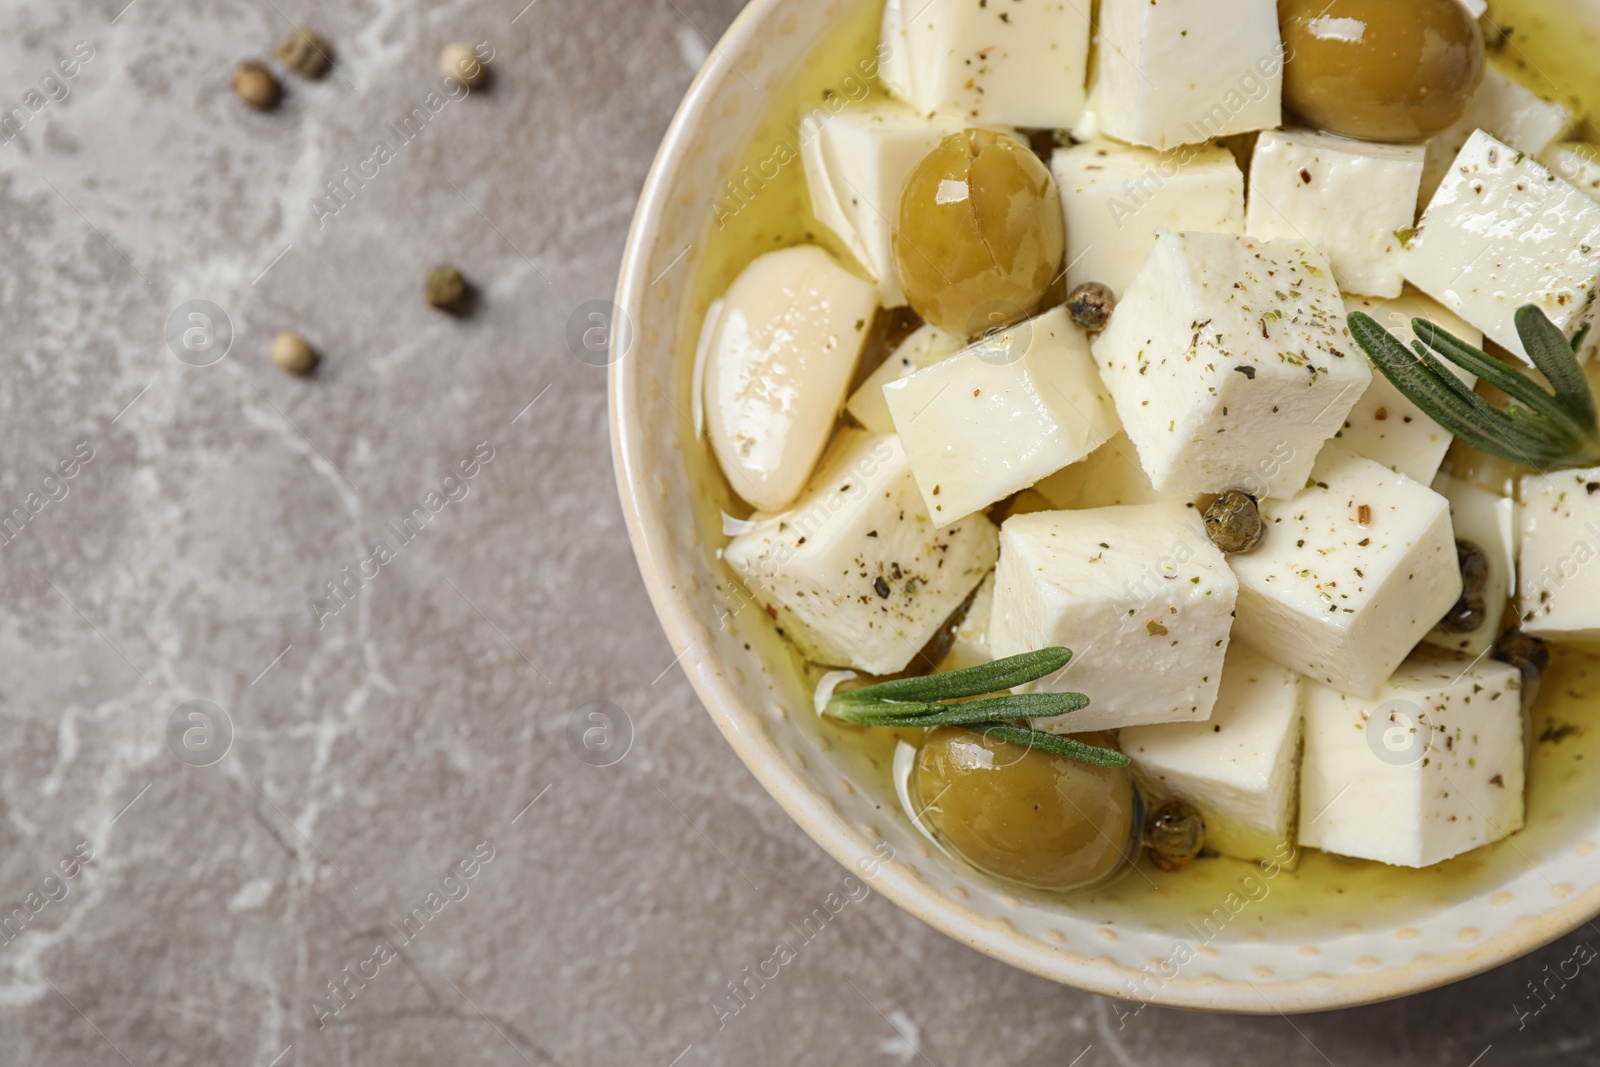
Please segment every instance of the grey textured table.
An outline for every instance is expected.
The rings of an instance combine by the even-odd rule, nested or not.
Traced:
[[[564,337],[576,306],[609,296],[636,193],[678,98],[738,0],[543,0],[445,4],[86,0],[10,3],[0,10],[0,110],[25,114],[0,149],[0,514],[13,516],[0,545],[0,918],[0,1063],[37,1065],[614,1064],[1439,1064],[1595,1063],[1600,981],[1588,972],[1536,1002],[1528,989],[1595,930],[1456,988],[1366,1010],[1294,1019],[1228,1019],[1152,1009],[1122,1020],[1114,1003],[1031,979],[948,941],[875,896],[853,904],[737,1013],[714,1008],[844,877],[745,773],[696,704],[638,582],[612,485],[603,372],[574,358]],[[336,44],[339,69],[317,84],[292,79],[280,112],[251,113],[227,89],[232,64],[268,52],[291,18],[308,18]],[[434,57],[449,39],[487,42],[495,52],[493,89],[441,107],[409,142],[392,129],[438,85]],[[605,768],[580,762],[566,739],[575,708],[612,700],[636,731],[626,758]],[[178,360],[164,338],[170,313],[189,299],[218,304],[234,332],[226,358]],[[477,313],[458,322],[423,305],[420,281],[435,260],[455,261],[482,292]],[[316,377],[296,380],[267,363],[270,336],[296,328],[326,355]],[[232,744],[183,709],[197,699],[226,712]],[[70,80],[45,78],[81,41],[93,52]],[[393,158],[368,165],[379,140]]]

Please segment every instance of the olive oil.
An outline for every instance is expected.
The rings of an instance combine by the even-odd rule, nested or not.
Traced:
[[[1244,885],[1249,904],[1215,932],[1218,942],[1239,942],[1270,933],[1274,940],[1325,935],[1331,925],[1348,929],[1398,929],[1450,902],[1483,895],[1542,858],[1594,844],[1581,841],[1563,823],[1563,813],[1591,808],[1600,798],[1600,785],[1587,780],[1600,761],[1600,657],[1557,648],[1531,714],[1526,827],[1511,838],[1426,869],[1412,870],[1305,850],[1264,879],[1261,864],[1209,856],[1170,874],[1145,861],[1111,884],[1073,894],[1028,893],[1007,882],[1005,891],[1095,922],[1139,928],[1211,930],[1218,905]],[[808,111],[853,106],[884,93],[874,78],[881,3],[868,0],[852,6],[796,73],[745,144],[728,155],[727,183],[707,206],[706,235],[679,337],[678,410],[688,412],[693,354],[704,311],[750,261],[762,253],[805,241],[821,244],[848,265],[852,257],[813,215],[800,158],[801,120]],[[719,595],[754,654],[770,665],[784,715],[816,734],[832,765],[809,767],[814,775],[847,779],[852,789],[872,797],[886,821],[902,818],[891,775],[896,745],[919,740],[915,732],[857,727],[819,718],[809,698],[820,671],[803,663],[732,574],[719,562]],[[1569,25],[1570,7],[1541,0],[1494,0],[1493,17],[1515,29],[1503,58],[1531,70],[1528,82],[1553,95],[1600,103],[1600,68],[1591,61],[1600,46],[1600,11]],[[750,513],[723,480],[707,443],[684,427],[682,446],[695,490],[702,537],[708,553],[725,544],[724,519]],[[1505,471],[1481,479],[1501,490]]]
[[[1600,141],[1600,127],[1592,110],[1600,101],[1600,66],[1594,62],[1600,47],[1600,8],[1591,3],[1555,2],[1548,0],[1491,0],[1488,22],[1502,32],[1490,36],[1490,51],[1497,61],[1513,66],[1523,84],[1540,94],[1574,104],[1585,119],[1572,138],[1593,143]]]

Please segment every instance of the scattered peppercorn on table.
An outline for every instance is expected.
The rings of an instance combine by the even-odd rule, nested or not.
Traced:
[[[1393,1008],[1266,1021],[1145,1010],[1005,969],[892,908],[879,881],[840,867],[787,819],[717,735],[651,612],[619,515],[605,430],[604,330],[631,206],[674,109],[741,1],[308,5],[0,4],[0,293],[5,626],[0,705],[0,1012],[6,1063],[317,1065],[895,1063],[1289,1063],[1377,1063],[1502,1065],[1583,1059],[1597,994],[1579,935],[1492,974]],[[966,478],[969,495],[1006,494],[941,526],[859,526],[863,545],[900,537],[854,600],[800,610],[818,636],[891,663],[928,629],[939,674],[994,661],[990,625],[1005,530],[1029,534],[1029,516],[1147,507],[1175,551],[1098,588],[1140,606],[1125,647],[1195,664],[1226,619],[1166,590],[1199,575],[1217,598],[1238,562],[1273,545],[1281,450],[1226,496],[1155,486],[1121,417],[1049,384],[1102,375],[1093,350],[1156,241],[1156,230],[1247,233],[1241,140],[1162,149],[1095,134],[1068,77],[969,80],[956,67],[929,68],[904,48],[917,95],[906,105],[876,81],[862,104],[899,123],[896,143],[843,108],[821,142],[793,133],[786,182],[820,165],[838,190],[839,234],[796,209],[853,284],[818,270],[808,291],[854,304],[839,343],[869,334],[835,385],[849,418],[824,436],[800,495],[846,447],[913,512],[956,491],[916,470],[883,387],[962,354],[986,403],[992,388],[1065,436],[1034,454],[982,453],[1032,471],[1100,442],[1018,493],[1007,470]],[[917,802],[952,800],[943,829],[981,865],[1028,880],[1075,884],[1149,843],[1116,887],[1130,895],[1217,874],[1190,899],[1210,903],[1299,826],[1302,766],[1336,794],[1341,752],[1295,756],[1312,705],[1352,724],[1366,704],[1278,663],[1231,632],[1209,717],[1094,732],[1086,747],[1122,749],[1132,770],[1025,752],[1037,799],[980,775],[1015,742],[950,726],[921,746]],[[1589,794],[1563,778],[1597,759],[1591,725],[1567,697],[1587,616],[1592,465],[1529,477],[1466,451],[1377,373],[1333,440],[1447,500],[1463,592],[1423,641],[1445,657],[1483,658],[1458,687],[1411,668],[1434,655],[1417,649],[1377,694],[1387,703],[1437,689],[1451,716],[1491,718],[1512,695],[1504,663],[1536,677],[1528,816]],[[1034,147],[1060,196],[1073,172],[1085,193],[1063,206],[1064,248],[1036,309],[984,308],[979,336],[890,315],[894,192],[925,154],[976,122]],[[1576,186],[1595,189],[1570,111],[1498,71],[1512,49],[1491,56],[1472,127],[1429,144],[1420,196],[1426,203],[1478,126]],[[1297,908],[1294,879],[1338,870],[1338,886],[1377,897],[1404,879],[1472,878],[1481,858],[1528,846],[1533,824],[1509,839],[1421,871],[1305,850],[1228,934]],[[1338,802],[1318,825],[1325,848],[1345,847],[1443,769],[1418,764],[1350,813]],[[1339,294],[1396,334],[1420,313],[1475,347],[1498,343],[1410,284],[1397,299]],[[1465,799],[1378,841],[1392,858],[1425,861],[1471,838]],[[824,525],[768,547],[791,576],[855,563],[859,551]],[[1088,40],[1017,16],[1031,54],[1090,57]],[[466,94],[441,56],[457,40],[493,75]],[[1037,598],[1040,635],[1065,618],[1052,587],[1016,584],[1001,599]],[[892,754],[897,733],[828,720],[815,729]],[[1499,820],[1517,789],[1510,765],[1469,799]],[[1512,43],[1559,79],[1524,2]],[[1045,517],[1025,540],[1039,553],[1076,530]],[[1261,70],[1242,47],[1213,100]],[[734,622],[780,626],[729,569],[748,606]],[[1070,335],[1016,330],[1064,307]],[[975,1025],[972,1007],[1002,997],[1006,1026]],[[1489,734],[1444,752],[1482,765]],[[781,186],[728,224],[736,230],[786,194]],[[1025,833],[984,837],[984,810]],[[1315,179],[1295,224],[1322,217]],[[284,371],[271,358],[280,332],[296,336]],[[1101,534],[1083,558],[1131,551]],[[1129,122],[1156,131],[1185,124],[1135,112]],[[730,506],[729,532],[768,518]],[[915,453],[952,466],[931,435]],[[877,522],[894,514],[839,497]],[[1014,848],[1037,830],[1053,849]]]

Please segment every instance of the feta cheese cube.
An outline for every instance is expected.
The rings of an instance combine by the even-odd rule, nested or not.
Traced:
[[[1298,238],[1328,255],[1338,287],[1344,292],[1397,298],[1404,286],[1399,262],[1403,236],[1414,224],[1425,151],[1424,146],[1368,143],[1305,130],[1263,132],[1257,140],[1250,175],[1246,233],[1259,239]]]
[[[1083,110],[1090,31],[1089,5],[1078,0],[1032,0],[1028,3],[980,4],[965,0],[887,0],[883,13],[880,78],[892,94],[921,112],[948,114],[969,125],[1004,125],[1064,129],[1073,126]]]
[[[1034,490],[1051,503],[1053,509],[1080,509],[1151,503],[1194,504],[1193,498],[1155,490],[1140,464],[1137,451],[1124,432],[1119,429],[1112,437],[1088,456],[1036,484]]]
[[[1241,586],[1235,634],[1278,663],[1352,695],[1371,695],[1459,598],[1462,588],[1447,501],[1429,488],[1332,443],[1319,458],[1309,486],[1292,499],[1262,501],[1265,541],[1254,551],[1230,559]]]
[[[1104,442],[1116,428],[1110,400],[1096,372],[1085,333],[1069,321],[1065,309],[1060,307],[997,333],[947,359],[883,387],[884,397],[935,525],[941,528],[1036,482],[1084,456]]]
[[[874,433],[893,433],[894,425],[882,392],[884,384],[901,379],[957,353],[965,346],[962,338],[931,324],[924,324],[911,333],[861,384],[847,401],[846,409],[864,427]]]
[[[991,661],[987,638],[987,633],[993,598],[994,576],[992,571],[983,581],[972,596],[966,614],[957,626],[949,648],[938,667],[941,673],[983,664]]]
[[[885,307],[901,307],[907,302],[893,258],[892,241],[900,192],[915,167],[946,137],[963,129],[961,120],[927,117],[897,103],[884,101],[846,109],[830,115],[815,113],[802,120],[801,156],[814,214],[838,237],[879,284]]]
[[[1009,517],[1001,527],[1001,552],[988,635],[991,654],[997,658],[1057,645],[1072,649],[1075,657],[1062,672],[1022,688],[1026,691],[1078,691],[1091,696],[1092,705],[1067,717],[1039,722],[1038,728],[1071,733],[1154,723],[1204,720],[1213,712],[1239,586],[1220,551],[1208,540],[1199,512],[1175,503],[1043,513]]]
[[[1477,661],[1426,648],[1410,658],[1372,698],[1357,698],[1314,683],[1309,684],[1306,705],[1306,738],[1301,770],[1299,842],[1302,846],[1407,867],[1423,868],[1508,836],[1524,825],[1524,750],[1519,671],[1489,658]]]
[[[1518,356],[1527,359],[1514,325],[1514,313],[1525,304],[1537,304],[1568,337],[1596,317],[1596,299],[1600,294],[1600,205],[1525,154],[1480,131],[1469,140],[1422,217],[1402,261],[1405,278]],[[1587,358],[1599,337],[1588,342],[1579,358]]]
[[[1395,388],[1383,374],[1374,369],[1371,384],[1351,411],[1336,437],[1352,450],[1424,484],[1432,482],[1455,438]],[[1474,346],[1482,346],[1482,333],[1429,298],[1413,290],[1396,299],[1345,297],[1346,310],[1365,312],[1397,337],[1409,349],[1415,337],[1410,321],[1421,317]],[[1469,387],[1476,384],[1476,376],[1448,361],[1440,361]]]
[[[1158,229],[1240,234],[1244,232],[1244,178],[1233,155],[1226,147],[1213,143],[1186,146],[1167,152],[1101,141],[1055,150],[1050,164],[1062,202],[1067,236],[1068,290],[1091,280],[1101,282],[1120,295],[1124,292],[1155,243]]]
[[[1428,644],[1474,657],[1481,655],[1491,648],[1501,631],[1501,619],[1512,595],[1516,570],[1516,546],[1519,517],[1517,501],[1446,475],[1439,475],[1432,486],[1449,501],[1454,535],[1458,542],[1468,542],[1481,553],[1487,571],[1477,595],[1483,609],[1481,623],[1470,631],[1452,632],[1438,626],[1424,639]]]
[[[1197,233],[1162,234],[1092,350],[1122,422],[1155,489],[1186,495],[1243,487],[1259,496],[1292,494],[1302,487],[1321,444],[1335,433],[1372,378],[1368,361],[1348,336],[1343,305],[1325,258],[1300,244]]]
[[[1130,727],[1119,734],[1120,747],[1129,757],[1148,804],[1180,799],[1200,812],[1206,824],[1206,850],[1249,861],[1274,857],[1281,843],[1295,841],[1299,759],[1302,733],[1302,676],[1271,662],[1242,643],[1228,649],[1216,704],[1209,721]]]
[[[1523,505],[1519,562],[1518,608],[1524,632],[1552,641],[1591,645],[1600,644],[1600,545],[1600,468],[1528,475],[1522,478],[1520,494]]]
[[[878,305],[878,288],[844,269],[817,245],[800,245],[758,256],[738,275],[704,325],[703,391],[708,438],[734,492],[758,509],[775,510],[787,506],[802,489],[825,448],[845,398]]]
[[[1587,143],[1565,142],[1552,145],[1539,155],[1540,161],[1556,175],[1572,184],[1592,199],[1600,200],[1600,150]]]
[[[882,675],[902,671],[995,565],[998,533],[987,519],[978,515],[937,532],[928,521],[902,448],[895,436],[843,430],[801,497],[786,512],[761,518],[755,526],[733,538],[724,549],[724,558],[810,661]]]
[[[1109,137],[1162,150],[1226,135],[1276,127],[1280,124],[1283,53],[1275,0],[1235,0],[1222,11],[1207,0],[1103,0],[1100,7],[1097,76],[1099,128]]]
[[[1483,82],[1474,95],[1461,119],[1453,126],[1427,142],[1427,157],[1420,191],[1422,204],[1431,199],[1461,150],[1479,130],[1531,156],[1539,156],[1574,125],[1576,117],[1565,105],[1545,98],[1520,84],[1492,63],[1486,70]]]

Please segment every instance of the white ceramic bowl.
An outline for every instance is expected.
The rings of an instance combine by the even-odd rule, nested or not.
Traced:
[[[1127,918],[1109,925],[1089,906],[1023,900],[932,850],[847,757],[818,731],[808,692],[760,611],[744,611],[712,555],[711,530],[694,501],[712,498],[709,472],[688,461],[690,357],[701,314],[689,286],[713,218],[706,208],[728,177],[723,172],[788,78],[840,13],[865,0],[755,0],[735,21],[692,86],[659,150],[634,220],[621,274],[609,391],[613,444],[624,511],[645,581],[672,646],[709,713],[750,771],[815,841],[905,910],[981,952],[1056,981],[1103,994],[1176,1006],[1246,1013],[1294,1012],[1356,1005],[1432,988],[1490,968],[1553,940],[1600,913],[1595,854],[1600,815],[1592,811],[1558,812],[1538,834],[1517,835],[1509,862],[1503,849],[1492,877],[1463,886],[1436,884],[1426,905],[1407,914],[1398,929],[1375,908],[1373,922],[1307,919],[1291,930],[1238,928],[1174,967],[1179,931]]]

